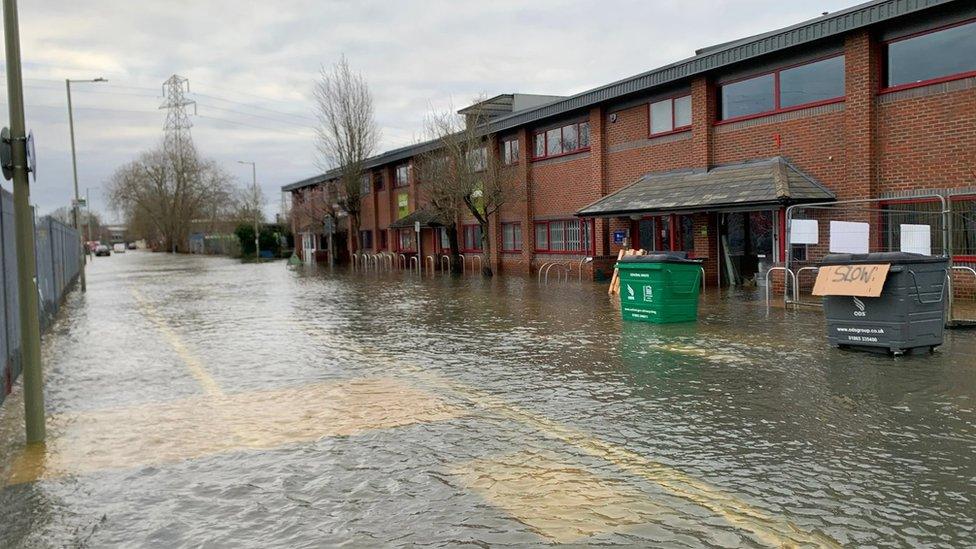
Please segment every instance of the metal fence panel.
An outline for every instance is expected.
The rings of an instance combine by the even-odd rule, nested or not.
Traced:
[[[72,228],[50,217],[35,219],[35,246],[39,307],[42,330],[49,326],[58,310],[65,293],[70,290],[79,273],[80,243],[78,233]],[[0,399],[2,403],[21,371],[20,352],[20,326],[13,196],[9,191],[0,188],[0,303],[3,313],[0,318]]]

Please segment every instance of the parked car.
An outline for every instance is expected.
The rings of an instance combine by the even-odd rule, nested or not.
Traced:
[[[137,248],[137,246],[135,242],[131,242],[127,244],[127,249],[130,250],[136,250]]]
[[[111,256],[111,250],[108,246],[103,244],[98,244],[95,249],[95,256]]]
[[[113,251],[116,253],[125,253],[126,249],[126,247],[124,243],[117,243],[113,245]]]

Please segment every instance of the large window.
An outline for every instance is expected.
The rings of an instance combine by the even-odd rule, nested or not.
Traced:
[[[893,41],[887,44],[885,87],[895,87],[906,86],[976,73],[976,20],[967,23],[924,33]]]
[[[540,252],[559,253],[583,253],[592,251],[592,220],[566,220],[544,221],[535,223],[535,249]]]
[[[409,180],[410,166],[407,164],[403,164],[395,167],[395,187],[401,187],[409,185]]]
[[[371,230],[360,230],[360,244],[362,249],[373,249],[373,241],[372,236],[373,234]]]
[[[580,122],[539,132],[534,135],[534,158],[539,159],[588,150],[590,145],[589,140],[589,122]]]
[[[688,129],[691,125],[691,95],[667,99],[651,103],[649,108],[650,124],[650,134],[655,135]]]
[[[809,106],[843,99],[845,92],[844,56],[841,55],[788,68],[722,85],[720,90],[721,112],[721,120],[729,120],[804,106]]]
[[[522,239],[521,224],[518,222],[509,222],[505,223],[502,223],[502,232],[503,236],[502,243],[502,252],[519,252],[522,248]]]
[[[463,225],[463,251],[468,252],[478,252],[482,251],[481,238],[481,226],[477,224],[472,225]]]
[[[361,176],[360,181],[360,190],[361,196],[366,196],[370,194],[371,190],[371,176],[367,173]]]
[[[513,138],[502,141],[502,157],[505,165],[511,165],[519,162],[519,142],[517,138]]]
[[[446,227],[442,227],[438,233],[439,239],[440,248],[442,252],[446,252],[450,250],[450,242],[448,230]]]

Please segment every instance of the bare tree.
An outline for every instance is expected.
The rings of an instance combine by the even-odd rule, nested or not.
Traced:
[[[200,219],[215,219],[228,211],[233,188],[231,176],[212,160],[200,158],[190,144],[177,151],[167,151],[162,145],[143,153],[135,160],[117,169],[108,181],[107,192],[110,203],[125,219],[131,234],[166,250],[178,251],[184,247],[192,224]]]
[[[350,222],[349,230],[354,249],[359,249],[358,234],[360,219],[365,161],[374,153],[380,138],[380,132],[375,121],[372,95],[365,79],[361,74],[353,72],[344,56],[329,69],[323,67],[314,91],[318,124],[316,142],[320,166],[324,171],[335,171],[339,191],[336,199],[341,208],[348,214]]]
[[[478,223],[481,230],[481,240],[483,275],[489,277],[493,275],[490,259],[491,251],[490,222],[506,204],[524,200],[526,187],[517,178],[513,167],[505,164],[500,157],[494,139],[487,134],[488,113],[475,109],[463,117],[450,112],[432,114],[428,117],[427,133],[438,145],[436,150],[422,157],[420,179],[425,197],[445,225],[451,227],[452,255],[456,259],[457,222],[463,215],[471,215]]]

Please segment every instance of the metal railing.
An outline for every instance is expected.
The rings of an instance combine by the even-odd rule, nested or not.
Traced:
[[[794,292],[795,297],[797,287],[796,280],[797,280],[796,275],[790,268],[783,266],[773,266],[768,269],[765,275],[764,293],[766,306],[768,307],[770,302],[770,274],[775,271],[783,271],[788,277],[784,281],[784,291],[785,295],[788,295],[789,279],[792,279]]]

